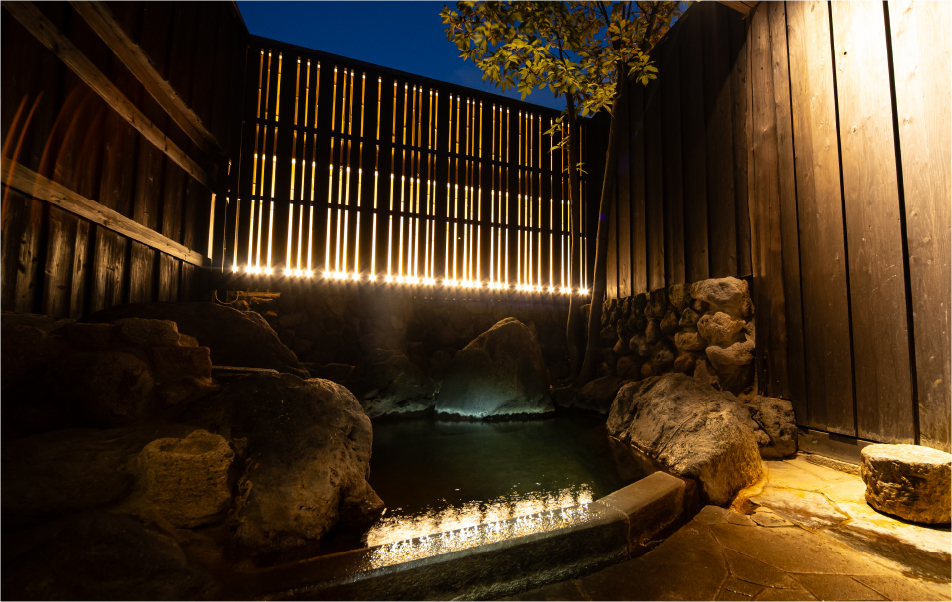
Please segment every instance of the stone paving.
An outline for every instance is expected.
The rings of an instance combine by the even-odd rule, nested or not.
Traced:
[[[865,486],[859,476],[815,464],[816,458],[801,454],[790,460],[766,462],[770,475],[761,489],[747,492],[746,501],[735,502],[734,511],[707,505],[695,518],[651,552],[586,577],[554,584],[521,594],[519,600],[952,600],[950,565],[952,544],[948,525],[936,528],[924,527],[878,513],[864,502]]]

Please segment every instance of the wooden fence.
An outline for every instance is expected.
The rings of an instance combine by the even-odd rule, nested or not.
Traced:
[[[941,2],[901,2],[879,3],[794,2],[760,4],[752,14],[748,48],[752,104],[750,186],[753,264],[760,383],[769,394],[793,399],[800,425],[875,441],[921,444],[949,450],[950,398],[949,306],[950,298],[950,73],[949,6]]]
[[[243,71],[244,26],[232,3],[199,3],[4,2],[1,20],[3,92],[0,108],[0,128],[3,134],[3,205],[0,295],[2,309],[76,318],[120,302],[195,299],[208,253],[208,217],[216,196],[222,194],[235,135],[231,101]]]
[[[700,3],[687,10],[653,53],[660,75],[647,86],[632,84],[628,112],[618,115],[622,135],[616,199],[611,208],[607,264],[607,297],[621,298],[679,283],[692,282],[712,277],[750,275],[750,230],[747,202],[747,172],[745,23],[741,14],[717,3]]]
[[[563,172],[568,151],[551,151],[552,140],[543,134],[558,116],[556,111],[320,52],[251,37],[245,79],[241,158],[232,174],[237,197],[230,197],[220,230],[222,269],[255,280],[324,278],[470,288],[509,289],[559,294],[570,289],[568,257],[569,230],[568,177]],[[580,237],[576,282],[587,286],[586,191],[583,177],[578,214]],[[585,154],[586,129],[583,125],[576,139]]]

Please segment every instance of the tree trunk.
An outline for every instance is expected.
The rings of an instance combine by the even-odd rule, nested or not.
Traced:
[[[575,270],[576,258],[576,244],[578,240],[578,228],[576,211],[581,205],[575,201],[579,186],[578,168],[579,154],[577,135],[577,118],[574,98],[569,94],[565,94],[568,118],[569,140],[569,226],[570,233],[569,248],[568,284],[570,291],[570,301],[566,327],[566,336],[571,378],[575,378],[579,375],[581,354],[578,343],[579,321],[580,323],[579,309],[582,297],[574,292],[580,287],[580,269]]]
[[[615,195],[617,175],[618,146],[620,134],[617,127],[615,118],[619,111],[627,109],[628,78],[624,76],[624,65],[618,71],[621,75],[618,86],[619,92],[613,101],[612,116],[608,144],[605,172],[600,203],[596,242],[595,272],[593,282],[586,351],[583,364],[577,382],[580,387],[594,378],[599,360],[599,344],[604,297],[606,292],[606,258],[608,249],[610,204]]]

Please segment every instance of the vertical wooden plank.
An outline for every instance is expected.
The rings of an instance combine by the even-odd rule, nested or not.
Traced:
[[[733,10],[717,3],[701,4],[702,16],[706,18],[702,28],[703,58],[703,74],[705,126],[705,140],[707,175],[707,206],[710,277],[732,276],[737,274],[733,147],[729,50],[729,26],[728,19]]]
[[[639,253],[643,256],[643,238],[635,234],[636,225],[643,222],[634,206],[636,202],[632,188],[632,178],[643,178],[643,174],[637,173],[643,169],[643,162],[636,162],[633,150],[636,128],[640,127],[641,117],[640,103],[635,105],[635,93],[629,93],[628,97],[629,101],[628,106],[614,115],[615,125],[620,129],[617,170],[617,192],[616,196],[617,210],[617,220],[612,229],[617,235],[617,296],[623,298],[631,295],[634,276],[638,273],[637,268]],[[629,82],[629,90],[640,85]],[[642,99],[638,95],[637,102]]]
[[[680,75],[680,37],[683,27],[677,26],[674,30],[670,41],[665,45],[661,61],[659,78],[661,98],[663,203],[664,208],[665,269],[669,284],[685,283],[684,234],[682,174]]]
[[[682,162],[684,224],[685,256],[685,276],[688,283],[709,278],[707,181],[707,161],[705,138],[702,29],[701,14],[696,10],[682,16],[680,58]]]
[[[162,185],[165,179],[164,172],[166,164],[163,153],[143,137],[137,135],[138,147],[133,218],[137,222],[154,230],[159,230],[161,211]],[[142,19],[143,25],[140,45],[153,61],[159,73],[164,73],[167,61],[168,32],[171,28],[171,7],[166,3],[148,3],[142,5],[143,15]],[[168,118],[158,103],[149,95],[142,94],[140,110],[160,129],[167,131]]]
[[[158,301],[167,302],[174,301],[173,292],[173,276],[175,259],[165,253],[157,252],[158,258],[157,285],[156,292]]]
[[[947,27],[952,17],[948,3],[902,1],[888,3],[895,95],[901,156],[901,167],[912,313],[915,348],[915,368],[918,402],[919,444],[950,452],[950,368],[949,291],[952,286],[950,275],[950,223],[952,219],[949,165],[952,140],[948,107],[952,106],[950,79],[950,48]]]
[[[665,238],[666,225],[664,220],[663,177],[662,157],[663,153],[663,133],[660,83],[656,79],[645,90],[644,166],[645,178],[645,212],[647,255],[647,290],[656,290],[667,285],[666,273]]]
[[[385,75],[381,77],[380,88],[379,143],[377,197],[377,208],[376,212],[377,226],[375,270],[379,277],[387,273],[387,264],[389,213],[392,169],[393,104],[394,100],[393,93],[394,86],[392,77]],[[437,196],[445,200],[445,178],[441,186],[437,186]],[[445,112],[446,98],[440,98],[439,102]],[[442,168],[445,177],[445,164]]]
[[[154,266],[156,251],[136,241],[130,241],[128,302],[132,303],[153,301]]]
[[[617,234],[618,224],[617,220],[618,212],[618,191],[616,186],[610,205],[608,220],[608,245],[606,259],[606,291],[607,299],[613,299],[618,297],[618,238]],[[618,169],[616,164],[613,168]]]
[[[746,123],[748,113],[747,96],[748,39],[747,30],[748,21],[737,14],[730,21],[730,40],[732,127],[734,158],[734,184],[737,272],[738,277],[751,275],[750,247],[751,243],[748,207],[748,145]],[[784,84],[789,101],[789,78],[784,78]],[[786,34],[784,29],[784,55],[786,58]],[[783,67],[786,69],[786,59]]]
[[[15,311],[16,285],[20,268],[20,248],[22,231],[28,221],[29,213],[29,204],[26,198],[14,190],[8,190],[5,210],[3,216],[1,241],[2,249],[2,271],[0,271],[0,307],[4,311]]]
[[[751,25],[751,73],[753,89],[752,143],[754,162],[753,167],[756,184],[749,208],[751,212],[752,239],[757,249],[753,266],[753,298],[758,318],[756,332],[756,366],[759,392],[770,396],[781,395],[786,377],[785,367],[786,347],[785,307],[782,282],[782,268],[780,238],[780,206],[778,182],[778,154],[769,15],[771,5],[765,4],[753,13]]]
[[[116,235],[103,227],[95,224],[91,226],[92,246],[92,275],[91,288],[89,296],[89,311],[93,312],[101,310],[107,307],[106,301],[107,291],[113,284],[113,269],[109,262],[113,254],[113,245]]]
[[[69,316],[70,287],[73,269],[73,258],[78,218],[56,207],[49,206],[49,234],[44,271],[41,313],[54,317],[60,318]]]
[[[781,221],[783,284],[786,310],[786,326],[787,378],[782,390],[784,398],[792,400],[796,416],[804,418],[807,414],[804,362],[802,309],[800,275],[800,256],[794,156],[786,29],[786,17],[783,3],[771,4],[768,16],[770,25],[773,86],[774,91],[778,156],[779,198]]]
[[[276,275],[283,275],[288,263],[288,244],[290,206],[291,176],[292,167],[291,158],[295,130],[294,119],[295,97],[297,81],[297,53],[289,51],[277,53],[280,57],[280,96],[275,98],[280,111],[274,116],[277,120],[277,143],[276,148],[277,160],[274,164],[275,175],[273,233],[271,263]]]
[[[91,254],[90,235],[91,223],[85,220],[79,219],[77,226],[74,250],[71,282],[70,289],[69,317],[77,319],[89,313],[87,309],[87,280],[89,279]]]
[[[644,87],[636,81],[629,81],[629,107],[630,121],[622,131],[626,136],[630,150],[631,164],[630,179],[627,183],[620,173],[618,186],[630,185],[631,211],[631,223],[628,229],[631,237],[631,252],[625,256],[632,264],[631,272],[632,286],[627,295],[642,293],[648,290],[648,260],[646,208],[645,138]]]
[[[910,371],[910,345],[906,316],[905,278],[895,138],[894,140],[886,35],[883,7],[878,3],[832,3],[833,37],[841,139],[842,172],[847,231],[858,437],[892,443],[914,443],[912,379]]]
[[[848,293],[836,120],[828,4],[820,2],[792,2],[786,5],[800,236],[801,277],[803,301],[804,349],[810,350],[806,357],[806,369],[809,412],[805,426],[855,437],[853,385]]]

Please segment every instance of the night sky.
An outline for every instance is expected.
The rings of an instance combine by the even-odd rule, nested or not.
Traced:
[[[309,2],[262,2],[238,1],[238,6],[250,32],[263,37],[348,57],[399,70],[490,92],[500,93],[492,84],[483,82],[481,73],[474,63],[460,59],[455,45],[447,41],[439,13],[445,3],[440,1],[390,2],[374,1],[352,2],[331,1]],[[549,91],[530,94],[525,101],[561,110],[565,101],[556,100]],[[506,96],[518,99],[520,94],[511,89]]]

